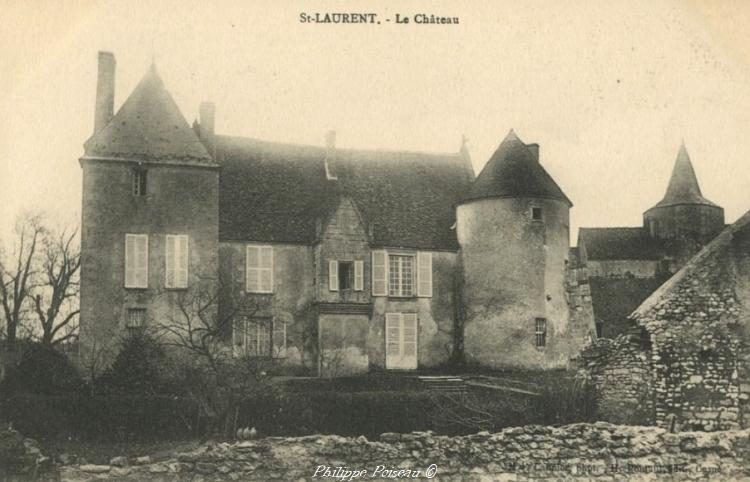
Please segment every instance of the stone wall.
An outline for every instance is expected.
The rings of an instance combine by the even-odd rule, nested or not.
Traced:
[[[642,347],[639,333],[634,333],[614,339],[600,339],[581,353],[584,376],[598,387],[598,415],[603,419],[614,423],[637,424],[649,425],[654,423],[654,382],[647,351]]]
[[[492,434],[485,432],[463,437],[438,436],[428,432],[405,434],[383,433],[377,442],[364,437],[348,438],[332,435],[319,435],[296,438],[272,438],[234,443],[214,443],[154,463],[146,457],[130,460],[120,457],[112,460],[112,465],[65,466],[61,468],[61,481],[81,481],[114,478],[125,481],[146,480],[172,481],[177,480],[215,481],[222,480],[315,480],[325,478],[332,480],[402,480],[415,476],[423,480],[432,475],[438,480],[463,480],[467,481],[532,479],[549,480],[591,479],[654,480],[655,472],[660,480],[708,479],[737,480],[750,477],[750,430],[713,433],[689,432],[673,434],[654,427],[629,427],[600,422],[593,424],[576,424],[559,427],[531,426],[511,428]]]
[[[631,317],[642,330],[643,342],[639,348],[628,342],[629,335],[620,335],[609,348],[609,355],[587,361],[588,374],[596,381],[603,400],[609,394],[611,399],[604,403],[605,411],[609,402],[626,405],[634,402],[633,394],[628,391],[640,384],[648,384],[653,394],[653,419],[658,426],[673,426],[685,430],[721,430],[744,427],[747,395],[742,393],[743,386],[747,389],[749,358],[743,354],[750,340],[748,329],[750,322],[748,294],[750,247],[750,212],[721,234],[641,304]]]

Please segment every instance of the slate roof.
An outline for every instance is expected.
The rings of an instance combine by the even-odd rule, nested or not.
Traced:
[[[683,142],[678,153],[665,196],[654,208],[678,205],[683,204],[700,204],[718,207],[716,204],[703,197],[688,153]]]
[[[602,331],[602,337],[612,338],[625,331],[632,325],[628,318],[631,313],[652,293],[665,281],[665,277],[649,278],[639,278],[633,277],[615,278],[589,277],[594,317],[599,322],[603,322]]]
[[[317,239],[316,227],[338,203],[341,196],[348,196],[355,204],[367,223],[372,225],[372,246],[383,246],[454,250],[458,248],[455,233],[451,228],[455,221],[453,206],[469,186],[472,177],[461,154],[435,154],[371,150],[337,149],[334,170],[338,180],[327,180],[325,170],[326,149],[322,147],[276,143],[241,137],[216,136],[216,158],[220,166],[219,232],[220,240],[249,240],[269,242],[312,243]]]
[[[562,200],[572,207],[572,203],[553,179],[541,165],[527,146],[519,139],[512,129],[487,163],[467,193],[462,197],[462,201],[490,198],[523,197],[548,198]]]
[[[131,94],[106,126],[84,143],[85,157],[108,157],[152,161],[213,165],[213,161],[203,145],[188,124],[156,71],[156,67],[152,65]]]
[[[666,249],[665,243],[661,240],[649,236],[647,231],[640,227],[615,227],[611,228],[579,228],[578,245],[584,245],[588,260],[633,260],[637,259],[650,260],[659,260],[664,256]]]

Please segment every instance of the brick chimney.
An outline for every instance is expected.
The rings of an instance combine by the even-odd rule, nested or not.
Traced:
[[[535,143],[530,143],[532,144],[527,144],[528,149],[532,154],[534,158],[538,163],[539,161],[539,144]]]
[[[202,102],[199,107],[200,137],[206,146],[209,152],[213,156],[214,152],[213,151],[215,131],[215,104],[211,102]]]
[[[98,71],[95,110],[95,118],[94,133],[99,133],[110,120],[113,116],[114,110],[115,76],[116,61],[114,55],[110,52],[98,51]]]
[[[327,180],[337,180],[335,169],[336,159],[336,131],[331,130],[326,133],[326,156],[324,161],[325,165],[325,171]]]

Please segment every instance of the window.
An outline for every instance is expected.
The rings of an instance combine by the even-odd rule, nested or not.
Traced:
[[[126,234],[125,241],[125,288],[148,288],[148,235],[142,234]]]
[[[281,358],[286,356],[286,322],[279,320],[274,320],[269,317],[242,317],[235,321],[233,336],[236,356],[265,357]]]
[[[388,296],[407,297],[414,296],[415,289],[418,297],[432,297],[432,252],[416,252],[416,266],[414,266],[415,256],[408,254],[392,254],[382,250],[372,252],[372,296]],[[355,261],[355,290],[357,279],[357,266]]]
[[[404,297],[408,297],[413,296],[413,256],[397,255],[389,255],[389,296]]]
[[[139,329],[145,327],[145,322],[146,310],[142,308],[131,308],[133,309],[128,309],[126,327],[129,329]]]
[[[546,319],[542,318],[535,318],[535,346],[540,349],[546,347]]]
[[[354,277],[354,269],[353,262],[338,262],[338,270],[339,290],[347,290],[352,289],[353,285]]]
[[[363,291],[363,276],[364,266],[363,261],[343,261],[329,260],[329,291],[352,290],[359,291]]]
[[[248,245],[246,249],[246,290],[251,293],[273,293],[273,248],[270,246]]]
[[[166,235],[166,282],[165,286],[168,288],[183,289],[187,288],[188,280],[188,235]]]
[[[600,320],[595,321],[595,327],[597,339],[602,337],[604,323]]]
[[[141,168],[137,168],[132,170],[132,192],[134,196],[145,196],[147,192],[147,171]]]
[[[541,207],[532,207],[531,214],[532,220],[539,221],[543,220],[543,212]]]

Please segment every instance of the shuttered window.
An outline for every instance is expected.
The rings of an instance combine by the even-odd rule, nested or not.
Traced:
[[[432,252],[419,252],[417,257],[418,271],[418,297],[432,297]]]
[[[148,235],[144,234],[125,234],[125,288],[148,288]]]
[[[329,260],[329,269],[328,273],[329,285],[329,291],[339,291],[338,262],[335,260]]]
[[[354,262],[354,291],[362,291],[364,288],[364,262],[360,260]]]
[[[251,293],[273,293],[273,248],[270,246],[248,245],[246,249],[246,290]]]
[[[188,280],[188,245],[189,243],[187,235],[166,235],[166,287],[181,289],[187,288]]]
[[[384,251],[372,251],[372,296],[386,296],[388,293],[388,266],[387,253]]]

